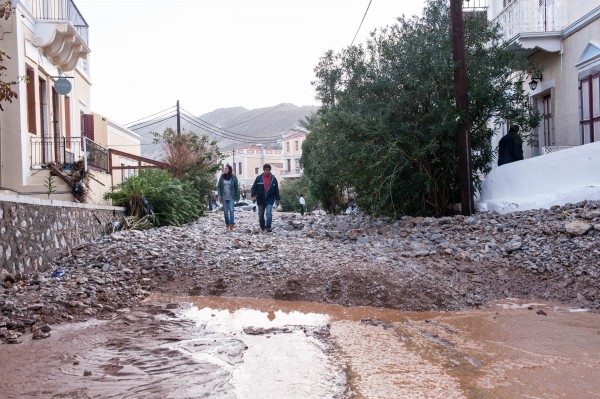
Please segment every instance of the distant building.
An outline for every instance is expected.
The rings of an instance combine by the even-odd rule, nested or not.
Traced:
[[[281,177],[285,179],[293,178],[297,178],[302,175],[303,171],[300,165],[300,159],[302,155],[302,144],[306,138],[308,133],[305,130],[295,129],[283,135],[282,140],[282,149],[281,162],[283,165],[283,169],[281,172]]]

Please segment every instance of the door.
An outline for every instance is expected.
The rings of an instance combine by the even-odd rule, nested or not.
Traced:
[[[598,136],[598,132],[600,132],[600,72],[580,80],[581,121],[582,131],[581,144],[586,144],[597,141]]]
[[[553,132],[553,119],[551,103],[551,95],[548,95],[543,98],[543,126],[544,142],[544,146],[555,146],[555,140]]]

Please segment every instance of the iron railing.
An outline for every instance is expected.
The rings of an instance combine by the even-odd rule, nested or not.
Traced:
[[[88,168],[109,172],[109,153],[108,149],[101,146],[95,142],[86,137],[85,142],[86,157],[85,159],[87,164],[86,169]]]
[[[82,139],[81,137],[74,137],[68,138],[64,137],[57,140],[50,137],[32,137],[30,141],[30,167],[33,169],[46,169],[49,163],[64,164],[70,164],[84,158],[84,153]]]
[[[38,20],[55,21],[69,21],[73,26],[81,37],[84,39],[85,43],[89,45],[89,26],[76,6],[73,0],[26,0],[22,1],[31,12],[34,18]]]
[[[463,11],[486,11],[488,7],[488,0],[464,0],[463,5]]]
[[[50,137],[32,137],[30,141],[30,165],[31,169],[47,169],[49,164],[53,163],[61,165],[69,165],[82,159],[85,164],[85,169],[92,169],[109,172],[109,159],[108,150],[91,140],[85,137],[62,137],[57,139]]]
[[[544,155],[560,151],[571,148],[573,148],[573,146],[546,146],[542,147],[542,155]]]

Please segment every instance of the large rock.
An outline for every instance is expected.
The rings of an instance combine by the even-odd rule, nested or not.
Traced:
[[[592,225],[586,222],[579,220],[572,220],[574,221],[567,222],[564,227],[565,227],[565,231],[569,234],[573,236],[580,236],[585,234],[592,229]]]

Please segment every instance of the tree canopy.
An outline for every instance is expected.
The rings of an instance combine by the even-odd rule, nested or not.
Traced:
[[[459,199],[457,139],[457,130],[461,116],[455,107],[452,50],[448,0],[429,0],[422,17],[398,18],[396,25],[372,33],[366,43],[349,47],[337,53],[330,51],[323,55],[315,69],[316,79],[313,84],[323,105],[310,122],[310,133],[303,145],[302,166],[310,181],[311,190],[327,209],[334,209],[339,201],[339,193],[352,188],[362,209],[371,214],[383,214],[397,217],[404,214],[441,215],[447,213],[449,205]],[[515,58],[512,52],[504,48],[499,31],[480,14],[465,16],[465,39],[468,73],[473,179],[479,185],[479,175],[489,173],[494,154],[490,139],[494,132],[493,121],[510,121],[526,132],[538,124],[539,116],[532,110],[523,86],[527,66]]]

